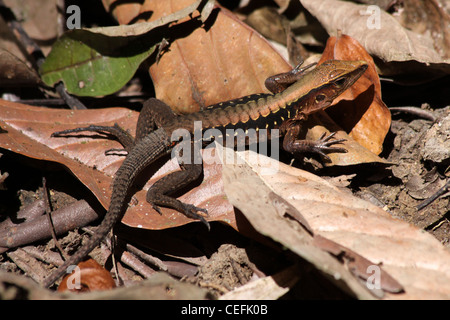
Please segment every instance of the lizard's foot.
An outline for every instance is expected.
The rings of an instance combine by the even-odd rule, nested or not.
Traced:
[[[204,218],[208,216],[208,212],[207,210],[203,208],[197,207],[191,204],[187,204],[182,202],[179,202],[177,210],[184,214],[186,217],[194,219],[199,220],[204,224],[205,224],[208,229],[208,231],[210,230],[210,226],[209,222]],[[152,206],[155,211],[157,211],[161,216],[162,214],[161,208],[157,205],[153,203],[152,202]],[[204,214],[199,214],[198,212],[202,212]]]
[[[335,152],[348,153],[347,149],[339,147],[332,147],[332,145],[341,143],[345,141],[346,141],[346,139],[342,139],[330,140],[336,133],[337,132],[332,132],[332,133],[325,137],[326,134],[325,131],[317,141],[312,141],[311,143],[308,147],[308,151],[311,152],[319,154],[324,158],[329,161],[332,161],[329,157],[325,152],[329,153],[331,152]]]
[[[207,210],[203,208],[197,207],[191,204],[182,203],[184,216],[185,215],[190,218],[199,220],[204,224],[205,224],[208,229],[208,231],[210,230],[210,226],[209,222],[204,218],[208,216],[208,212]],[[198,212],[202,212],[204,214],[199,214]]]

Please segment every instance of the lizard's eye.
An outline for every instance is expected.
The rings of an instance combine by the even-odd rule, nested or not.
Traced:
[[[339,86],[339,87],[345,84],[346,80],[346,78],[344,77],[342,77],[334,81],[335,85]]]
[[[315,102],[320,102],[325,100],[326,98],[327,97],[323,94],[318,94],[315,99],[317,101]]]

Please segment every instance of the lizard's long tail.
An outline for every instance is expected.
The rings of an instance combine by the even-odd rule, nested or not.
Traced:
[[[109,208],[103,220],[97,229],[97,232],[90,238],[88,242],[84,245],[62,265],[44,280],[43,286],[47,287],[51,286],[54,282],[64,275],[70,266],[76,265],[96,247],[99,245],[113,227],[123,216],[128,205],[126,201],[127,194],[137,175],[147,166],[158,158],[166,154],[170,151],[170,138],[163,129],[159,129],[152,132],[140,140],[133,148],[126,158],[117,172],[113,184],[113,189]]]

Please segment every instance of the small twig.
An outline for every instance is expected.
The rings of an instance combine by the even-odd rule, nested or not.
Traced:
[[[156,59],[156,63],[158,64],[160,60],[161,56],[162,58],[163,53],[167,51],[170,44],[168,40],[164,38],[163,38],[159,44],[158,46],[158,50]]]
[[[62,265],[63,264],[63,260],[62,260],[60,255],[56,252],[51,251],[47,250],[43,251],[39,249],[35,246],[24,246],[26,247],[21,247],[21,249],[31,256],[41,261],[43,261],[47,263],[48,264],[52,264],[56,266]]]
[[[404,106],[406,107],[391,107],[388,109],[392,112],[403,112],[412,114],[418,116],[427,120],[434,121],[436,120],[436,117],[430,111],[426,110],[416,107]]]
[[[14,263],[30,277],[39,283],[42,282],[46,273],[43,267],[37,260],[22,249],[19,248],[15,250],[8,252],[7,255],[10,259],[14,261]]]
[[[156,257],[144,252],[141,250],[132,245],[125,243],[121,243],[121,245],[125,247],[128,251],[147,263],[157,268],[162,271],[167,271],[167,267],[164,263],[163,261]]]
[[[19,224],[16,224],[14,228],[10,228],[6,230],[0,230],[0,247],[11,248],[25,245],[37,241],[49,238],[51,236],[50,231],[51,226],[49,224],[48,217],[42,215],[29,221],[28,220]],[[55,230],[57,234],[62,234],[74,229],[74,226],[84,226],[99,218],[99,214],[84,200],[80,200],[76,202],[56,210],[52,212],[52,219],[54,224]],[[42,211],[45,212],[45,207]]]
[[[446,184],[435,193],[429,198],[417,206],[417,210],[419,211],[421,210],[430,204],[442,195],[449,191],[450,185],[450,179]]]
[[[74,110],[87,109],[85,105],[79,100],[75,97],[70,95],[66,90],[63,82],[59,82],[55,87],[56,90],[61,97],[67,104],[70,108]]]
[[[53,222],[51,215],[52,210],[51,205],[49,198],[48,190],[46,184],[46,178],[44,177],[42,178],[43,190],[43,195],[45,203],[46,209],[46,216],[47,216],[50,227],[51,234],[56,246],[65,260],[69,257],[61,246],[57,238]]]

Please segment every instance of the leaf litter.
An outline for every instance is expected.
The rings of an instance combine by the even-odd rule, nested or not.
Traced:
[[[429,297],[440,298],[448,297],[447,283],[448,273],[445,268],[448,263],[448,252],[436,241],[419,230],[411,226],[407,227],[392,218],[382,210],[365,202],[348,198],[337,192],[336,188],[325,183],[325,186],[329,187],[337,193],[335,195],[331,190],[329,196],[321,192],[324,187],[322,180],[318,181],[310,176],[301,179],[299,181],[317,183],[310,193],[303,189],[296,194],[286,198],[284,193],[294,188],[290,185],[283,185],[283,183],[288,182],[293,178],[288,175],[293,173],[288,169],[281,176],[275,175],[275,181],[281,178],[282,182],[277,185],[283,191],[283,195],[278,195],[275,212],[280,216],[280,203],[282,203],[281,207],[289,207],[288,203],[297,200],[298,194],[303,194],[314,199],[308,201],[316,201],[314,209],[318,211],[310,213],[312,209],[303,208],[296,213],[291,210],[287,216],[283,216],[282,221],[288,219],[289,229],[293,229],[298,232],[306,226],[307,230],[301,241],[292,243],[289,239],[285,242],[292,251],[302,257],[305,255],[312,261],[316,261],[313,258],[317,255],[331,262],[329,268],[322,266],[318,268],[330,279],[330,274],[333,283],[337,269],[342,277],[337,285],[342,287],[347,292],[354,296],[361,298],[369,298],[374,296],[364,286],[352,270],[351,260],[356,258],[351,258],[351,252],[355,252],[375,265],[379,266],[397,281],[399,281],[405,293],[395,295],[390,293],[377,292],[375,296],[380,297],[383,295],[388,298],[425,298]],[[95,152],[88,151],[77,155],[84,159],[74,159],[74,166],[83,166],[77,162],[81,160],[88,164],[91,168],[90,174],[94,176],[98,175],[98,181],[102,181],[108,179],[112,176],[121,160],[118,156],[103,157],[103,150],[107,150],[107,144],[112,143],[105,140],[88,138],[82,142],[77,138],[77,143],[73,137],[71,144],[78,145],[83,149],[83,144],[90,143],[89,141],[94,140],[97,144],[94,148]],[[418,179],[420,183],[413,183],[409,175],[404,173],[409,169],[405,166],[403,173],[397,171],[394,175],[405,182],[410,181],[408,188],[401,191],[399,198],[395,198],[397,193],[392,190],[393,197],[387,201],[391,213],[398,215],[396,206],[406,203],[407,197],[413,195],[417,197],[418,191],[423,186],[429,185],[428,181],[440,181],[443,179],[437,173],[427,169],[427,170],[420,172],[420,157],[425,157],[422,153],[416,155],[417,173]],[[31,146],[37,141],[42,144],[45,141],[39,133],[32,130],[31,119],[29,124],[25,121],[22,125],[18,125],[14,128],[9,127],[8,116],[6,116],[6,124],[4,121],[0,126],[3,131],[14,133],[14,139],[7,140],[7,145],[6,149],[22,152],[26,155],[32,148]],[[338,247],[330,248],[326,249],[329,251],[335,250],[338,259],[325,255],[316,247],[305,241],[312,231],[321,235],[338,243]],[[186,99],[185,101],[189,103],[194,102],[199,108],[210,103],[211,98],[203,95],[204,90],[198,90],[199,87],[188,86],[193,94],[179,95],[179,97],[191,96],[192,100]],[[89,188],[95,193],[98,188],[97,197],[106,207],[108,199],[107,182],[100,188],[94,183]],[[421,52],[413,54],[413,58],[420,63],[428,62],[432,59],[438,59],[431,51],[421,50]],[[384,56],[380,53],[367,45],[367,39],[362,38],[358,35],[352,34],[350,30],[348,33],[361,41],[368,48],[370,53],[381,58],[382,60],[389,61],[389,56]],[[234,228],[245,234],[251,227],[243,227],[242,220],[238,215],[235,222],[224,219]],[[260,273],[260,279],[266,279],[270,282],[270,274],[274,275],[275,279],[277,274],[281,275],[285,274],[290,275],[296,274],[298,269],[288,269],[284,271],[270,272],[268,277]],[[281,231],[274,235],[270,232],[258,230],[260,233],[270,237],[277,242],[283,242],[278,234],[283,232]],[[435,227],[434,221],[440,217],[430,214],[432,210],[428,209],[428,215],[421,215],[430,217],[425,228],[430,226]],[[38,154],[30,157],[38,159],[45,159],[48,149],[44,153],[39,146],[35,146]],[[439,60],[433,60],[431,67],[436,70],[440,64],[445,73],[445,60]],[[287,293],[278,287],[273,287],[274,295],[270,298],[277,298],[282,296]],[[307,1],[302,1],[303,5],[315,15],[319,17],[321,11],[328,15],[327,11],[322,10],[315,12],[313,8],[308,7]],[[130,120],[121,123],[132,132],[134,122]],[[342,197],[348,200],[352,207],[348,208],[346,203],[335,205]],[[419,149],[421,142],[416,140],[408,149]],[[363,191],[367,190],[374,194],[378,194],[381,192],[375,188],[366,188],[362,187]],[[216,78],[222,84],[229,81],[230,76]],[[343,4],[338,1],[329,1],[329,8]],[[408,68],[404,66],[397,67],[394,74],[403,72]],[[417,124],[413,122],[409,125],[411,130],[418,130]],[[405,237],[400,237],[396,234],[392,235],[392,230],[396,230],[401,234],[403,231]],[[411,222],[417,223],[416,218],[410,215],[405,218],[413,221]],[[403,142],[395,142],[399,150],[402,150]],[[445,198],[437,203],[440,207],[445,206]],[[332,34],[337,28],[335,23],[334,27],[327,27]],[[188,76],[195,69],[194,65],[189,66]],[[326,201],[314,200],[318,195],[328,200]],[[413,270],[417,267],[424,272],[420,275]],[[409,255],[406,253],[417,252],[424,256]],[[11,107],[16,108],[17,106],[8,105],[6,109],[8,115]],[[334,219],[326,220],[329,211]],[[251,295],[253,290],[248,290],[249,296],[254,298],[257,296]],[[98,169],[108,172],[100,174],[96,172]],[[295,284],[294,282],[286,285],[291,289]],[[268,222],[261,228],[265,228],[272,223]],[[156,85],[166,82],[161,80],[156,82]],[[227,53],[229,58],[231,53],[237,49],[234,49]],[[388,70],[384,67],[384,74],[389,74]],[[322,211],[327,213],[319,216],[318,212]],[[403,161],[405,153],[398,158]],[[433,154],[431,161],[438,159]],[[440,163],[445,164],[445,155]],[[171,164],[169,164],[168,170],[174,169]],[[140,204],[145,203],[145,199],[141,198]],[[395,162],[394,158],[388,159],[389,162]],[[285,64],[279,68],[287,68],[289,67]],[[74,115],[66,114],[65,117],[69,118]],[[358,24],[367,22],[360,19]],[[226,198],[222,193],[218,198]],[[347,221],[357,221],[347,225]],[[388,254],[383,256],[383,248]],[[113,122],[115,117],[106,120]],[[373,243],[377,244],[379,248],[374,248]],[[251,40],[259,38],[252,35]],[[176,256],[180,259],[186,259],[186,257]],[[16,117],[13,122],[19,120],[20,117]],[[309,202],[302,198],[300,202]],[[136,227],[142,227],[142,224],[138,223]],[[418,69],[413,68],[407,71],[414,71]],[[30,108],[22,106],[22,108],[30,110]],[[78,151],[73,150],[73,154],[77,154]],[[402,248],[406,248],[404,252],[400,252]],[[378,149],[377,153],[381,151],[378,144]],[[439,286],[438,278],[442,281]],[[421,48],[421,46],[414,46],[414,48]],[[109,159],[103,164],[104,160],[100,159]],[[68,160],[61,160],[63,164]],[[441,208],[435,212],[442,212]],[[205,61],[200,59],[200,64]],[[137,117],[133,114],[130,118]],[[297,209],[297,204],[292,206]],[[105,117],[105,113],[99,117]],[[118,147],[112,141],[113,146]],[[269,184],[265,180],[263,184]],[[398,186],[392,186],[394,190]],[[243,206],[244,205],[240,204],[235,207]],[[339,259],[343,260],[347,259],[347,261],[339,261]],[[412,39],[417,36],[411,35]],[[23,135],[20,139],[16,137]],[[441,185],[437,183],[436,188]],[[153,77],[152,70],[149,70]],[[164,96],[161,92],[158,95]],[[157,18],[156,14],[152,18]],[[224,26],[229,25],[224,22]],[[344,33],[348,32],[344,28]],[[427,56],[422,56],[428,52]],[[176,56],[171,58],[176,60]],[[421,65],[419,69],[425,67]],[[168,66],[166,70],[171,70]],[[263,79],[266,75],[261,75]],[[427,129],[427,124],[423,127]],[[10,147],[14,145],[16,149]],[[431,279],[428,283],[426,279]],[[354,7],[350,10],[356,10]],[[410,43],[416,43],[415,40]],[[270,75],[277,72],[273,72],[269,74]],[[224,100],[219,97],[218,100]],[[49,115],[43,115],[44,118]],[[383,15],[383,19],[387,18]],[[320,19],[321,23],[325,23]],[[182,113],[184,109],[180,109]],[[395,245],[391,244],[395,241]],[[394,256],[398,253],[398,257]],[[230,290],[230,294],[234,291]],[[327,201],[331,203],[326,204]]]

